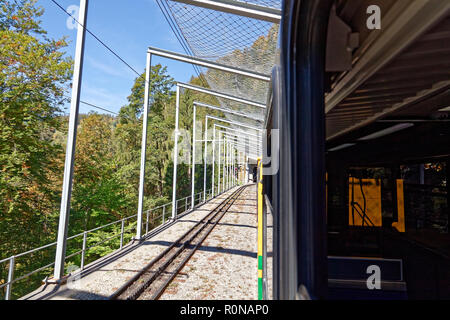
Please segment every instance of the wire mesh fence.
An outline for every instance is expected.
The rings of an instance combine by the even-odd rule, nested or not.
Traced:
[[[164,0],[175,23],[194,56],[227,65],[269,75],[276,61],[276,47],[278,36],[278,24],[198,7],[168,0]],[[267,82],[252,79],[247,77],[210,69],[202,68],[202,72],[211,89],[264,104],[267,102],[269,85]],[[257,118],[261,118],[262,110],[258,110],[253,107],[227,101],[223,99],[219,99],[222,106],[252,114]],[[254,0],[250,1],[237,1],[244,3],[277,9],[281,8],[281,0]]]

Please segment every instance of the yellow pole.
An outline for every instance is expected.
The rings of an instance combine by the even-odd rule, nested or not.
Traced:
[[[257,254],[258,258],[258,299],[263,301],[263,184],[262,163],[261,158],[258,158],[257,164],[259,171],[259,176],[257,190],[258,188],[258,197],[257,195],[258,202],[257,206],[258,214],[258,250]]]

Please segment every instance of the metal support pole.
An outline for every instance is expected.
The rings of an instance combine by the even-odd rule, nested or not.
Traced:
[[[165,224],[165,217],[166,211],[166,207],[164,204],[163,209],[163,218],[162,223]]]
[[[232,183],[231,187],[234,187],[235,185],[235,151],[234,146],[232,146],[231,151],[231,160],[232,158],[231,168],[232,174],[231,179],[231,183]]]
[[[230,190],[233,186],[233,147],[230,143]]]
[[[206,202],[206,181],[207,163],[207,159],[208,137],[208,118],[206,118],[205,123],[205,130],[204,153],[204,184],[203,188],[204,192],[204,202]]]
[[[150,88],[151,74],[151,53],[147,53],[146,70],[146,78],[144,98],[143,128],[142,133],[141,157],[140,172],[139,192],[138,205],[137,227],[136,234],[136,240],[141,240],[142,236],[142,222],[143,218],[144,196],[145,174],[146,161],[147,139],[148,125],[149,103],[149,99],[151,87]]]
[[[236,181],[236,185],[237,187],[240,183],[239,176],[239,164],[240,156],[240,152],[237,148],[236,150],[236,162],[235,167],[236,173],[235,177]]]
[[[227,191],[226,190],[226,173],[227,169],[226,165],[227,161],[227,155],[226,148],[227,142],[226,144],[225,138],[221,138],[223,139],[223,177],[222,181],[223,185],[223,192]]]
[[[239,152],[236,148],[235,163],[235,186],[238,186],[239,182]]]
[[[232,145],[230,152],[231,150],[231,188],[235,187],[234,186],[234,148]]]
[[[264,198],[263,191],[262,170],[262,166],[261,159],[258,159],[257,164],[257,227],[258,241],[257,248],[258,270],[258,300],[263,300],[263,241],[264,243],[263,234],[263,204]]]
[[[233,164],[232,155],[232,145],[230,141],[229,146],[230,144],[229,151],[229,189],[233,188],[232,187],[232,162]]]
[[[215,145],[216,139],[216,129],[214,126],[213,133],[213,143],[212,150],[213,154],[212,159],[212,184],[211,182],[212,188],[212,198],[214,198],[215,192],[215,154],[216,143]]]
[[[238,149],[237,154],[237,175],[236,177],[237,181],[237,185],[240,185],[241,183],[242,178],[241,177],[241,155],[242,155],[240,151]]]
[[[214,10],[220,12],[224,12],[245,17],[266,21],[274,23],[280,23],[281,17],[281,13],[279,9],[275,9],[257,5],[250,3],[245,3],[240,1],[232,0],[187,0],[172,0],[174,1],[182,3],[209,9]]]
[[[226,192],[228,189],[228,146],[227,139],[225,139],[225,143],[226,147],[225,152],[225,164],[226,162],[225,170],[226,174],[225,177],[225,188]]]
[[[244,181],[244,153],[242,152],[240,152],[240,182],[242,186],[245,182]]]
[[[217,186],[218,194],[221,194],[221,160],[221,142],[220,135],[219,133],[219,137],[218,154],[218,181]]]
[[[54,278],[58,280],[64,276],[66,247],[71,197],[73,178],[74,157],[75,153],[77,130],[77,122],[79,110],[82,75],[85,41],[88,6],[88,0],[80,0],[80,5],[78,21],[81,25],[78,26],[76,47],[74,69],[72,85],[72,92],[67,143],[63,184],[60,213],[55,261]]]
[[[124,236],[125,226],[125,220],[123,219],[121,223],[121,230],[120,245],[120,249],[124,248],[123,247]],[[147,216],[148,218],[148,213]]]
[[[234,185],[234,146],[231,146],[231,186],[233,189]]]
[[[192,200],[191,209],[194,209],[195,205],[195,200],[194,202],[195,196],[195,176],[196,156],[196,109],[197,107],[194,103],[193,110],[193,140],[192,144],[193,148],[192,161],[192,174],[191,178],[192,182],[191,198]]]
[[[244,152],[242,155],[242,183],[245,184],[247,183],[246,178],[246,155]]]
[[[11,299],[12,287],[12,282],[14,278],[15,260],[15,256],[12,256],[9,261],[9,265],[8,280],[8,284],[6,288],[6,291],[5,300],[9,300]]]
[[[235,171],[236,167],[236,151],[234,147],[233,146],[232,152],[233,166],[232,164],[233,176],[232,174],[233,180],[233,188],[236,184],[236,169]]]
[[[87,240],[87,234],[86,230],[83,234],[82,252],[81,257],[81,267],[80,265],[81,270],[84,270],[85,260],[85,256]]]
[[[230,141],[229,144],[229,175],[229,189],[233,188],[232,187],[232,145]]]
[[[226,141],[224,142],[226,147],[225,150],[225,164],[226,162],[225,169],[225,186],[224,190],[227,191],[228,191],[228,144],[227,139],[223,139]]]
[[[247,170],[246,163],[246,159],[247,157],[245,151],[243,154],[243,165],[242,163],[243,169],[243,184],[247,184],[249,182],[246,179]]]
[[[227,138],[227,190],[231,189],[230,188],[230,156],[230,147],[231,145]]]
[[[173,166],[174,164],[173,177],[173,184],[172,207],[172,219],[175,220],[177,215],[177,207],[176,194],[177,172],[178,150],[179,125],[179,115],[180,93],[180,88],[181,87],[177,86],[176,95],[176,115],[175,132],[174,155],[174,161]]]

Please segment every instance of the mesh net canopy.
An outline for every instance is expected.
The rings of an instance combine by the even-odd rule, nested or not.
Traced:
[[[177,27],[191,54],[195,57],[246,70],[269,75],[276,61],[276,51],[279,25],[269,22],[204,8],[168,0],[161,0],[167,8],[172,20]],[[201,72],[211,89],[224,93],[264,104],[268,101],[269,83],[243,76],[211,69],[201,68]],[[218,99],[222,107],[246,113],[261,121],[263,120],[265,111],[257,107],[231,102],[225,99]],[[281,0],[235,0],[236,3],[255,5],[272,9],[281,9]]]

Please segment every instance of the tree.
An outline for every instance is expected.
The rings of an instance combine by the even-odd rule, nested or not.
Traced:
[[[153,202],[152,198],[164,197],[164,179],[172,145],[171,134],[174,128],[174,94],[172,90],[175,82],[167,73],[167,69],[159,64],[151,68],[151,84],[149,120],[147,147],[146,181],[144,191],[146,202],[145,207],[149,208]],[[142,127],[142,117],[144,101],[145,81],[145,73],[137,78],[128,98],[129,103],[120,110],[119,122],[116,129],[119,169],[118,173],[129,185],[137,204],[139,179]]]
[[[2,256],[39,243],[42,230],[42,224],[39,229],[29,229],[30,224],[46,220],[42,217],[49,212],[54,191],[50,182],[50,175],[55,174],[55,154],[61,153],[61,146],[53,143],[51,139],[52,133],[61,125],[57,116],[65,100],[63,95],[65,86],[71,75],[71,60],[64,57],[63,49],[66,45],[64,39],[56,41],[47,38],[37,19],[42,15],[43,10],[35,7],[35,0],[23,0],[21,1],[3,1],[0,7],[0,175],[0,238]],[[21,238],[18,247],[4,246],[19,234]]]
[[[115,174],[118,168],[113,147],[113,117],[93,113],[86,116],[80,121],[76,151],[74,181],[70,228],[71,233],[79,233],[120,219],[131,214],[128,210],[131,200],[126,194],[125,187]]]
[[[63,50],[66,45],[65,39],[55,40],[49,39],[40,25],[39,17],[43,15],[43,10],[35,6],[36,0],[3,0],[0,4],[0,258],[4,258],[53,241],[56,230],[55,210],[59,204],[59,191],[58,184],[62,161],[63,152],[61,145],[52,140],[53,135],[61,125],[60,110],[65,101],[64,92],[70,78],[72,62],[70,58],[66,58]],[[35,255],[21,259],[16,267],[16,275],[19,276],[27,270],[41,266],[43,261],[48,261],[51,255],[48,250]],[[0,267],[0,284],[6,276],[7,266],[3,263]],[[20,288],[16,292],[20,294]]]

